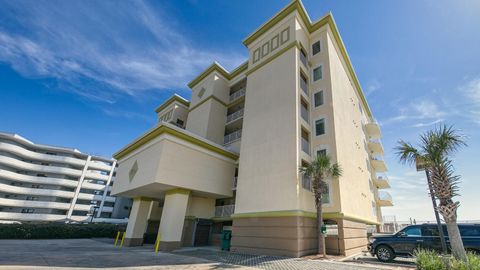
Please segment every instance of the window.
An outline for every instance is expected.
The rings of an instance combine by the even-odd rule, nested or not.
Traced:
[[[320,41],[315,42],[312,46],[312,54],[315,55],[321,51]]]
[[[372,212],[373,216],[375,216],[376,218],[377,214],[376,203],[374,202],[372,202]]]
[[[37,201],[38,199],[38,197],[31,196],[27,196],[26,199],[28,201]]]
[[[325,188],[323,191],[322,196],[322,204],[329,204],[330,202],[330,191],[329,193],[330,187],[328,183],[326,183]]]
[[[177,119],[176,123],[178,125],[176,126],[183,127],[184,123],[184,121],[180,119]]]
[[[324,94],[323,90],[320,91],[315,93],[314,96],[314,103],[315,107],[318,107],[324,104]]]
[[[434,227],[428,226],[426,226],[422,228],[422,236],[437,236],[438,238],[439,234],[438,229]]]
[[[302,174],[302,187],[307,190],[311,191],[312,189],[311,181],[310,177],[304,174]]]
[[[34,211],[34,209],[22,209],[21,213],[33,213]]]
[[[316,81],[322,79],[323,75],[322,74],[322,66],[320,66],[316,67],[313,71],[313,80]]]
[[[462,237],[480,237],[480,226],[476,225],[471,225],[473,226],[468,225],[466,226],[460,226],[459,230]]]
[[[322,119],[316,120],[315,123],[315,130],[316,136],[322,135],[325,134],[325,120],[323,117]]]
[[[417,236],[421,236],[421,228],[419,226],[416,226],[407,228],[403,231],[407,236],[411,236],[415,237]]]
[[[199,92],[198,95],[199,98],[202,98],[206,90],[204,90],[206,89],[202,87]]]
[[[316,151],[317,155],[318,156],[323,155],[327,155],[327,150],[325,149],[321,149]]]

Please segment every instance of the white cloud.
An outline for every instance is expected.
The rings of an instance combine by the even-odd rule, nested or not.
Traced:
[[[400,122],[408,120],[430,120],[430,122],[424,123],[420,122],[412,125],[411,127],[418,127],[432,125],[444,121],[443,117],[447,116],[446,108],[440,108],[438,104],[431,100],[425,100],[414,101],[407,105],[400,108],[400,114],[380,122],[383,125]]]
[[[459,87],[460,90],[465,96],[468,99],[469,103],[467,106],[468,110],[465,114],[470,120],[480,125],[480,77],[476,77],[468,81],[463,85]]]
[[[27,77],[54,78],[61,87],[91,99],[114,103],[118,94],[135,96],[152,89],[185,88],[187,83],[214,61],[218,61],[228,68],[233,68],[246,59],[238,53],[220,52],[208,49],[201,49],[194,41],[189,39],[171,25],[172,20],[145,2],[117,2],[97,1],[94,6],[79,2],[64,2],[30,4],[18,1],[12,1],[3,3],[9,5],[0,14],[5,23],[0,26],[0,61],[8,63],[18,72]],[[16,27],[1,27],[12,25]]]
[[[367,83],[366,90],[366,95],[369,95],[374,92],[378,90],[383,86],[381,84],[377,79],[373,79]]]

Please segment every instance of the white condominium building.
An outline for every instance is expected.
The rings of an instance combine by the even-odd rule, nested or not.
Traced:
[[[333,228],[326,238],[327,253],[349,255],[365,250],[367,243],[367,229],[380,229],[382,207],[392,206],[392,198],[384,189],[391,187],[385,175],[387,167],[383,159],[384,150],[380,141],[381,133],[363,93],[331,13],[312,23],[300,0],[294,0],[244,40],[249,55],[245,62],[230,72],[217,63],[212,64],[188,84],[192,92],[190,102],[176,95],[163,103],[156,111],[159,123],[114,154],[119,163],[117,180],[112,190],[113,194],[134,199],[125,238],[125,246],[142,245],[144,233],[161,235],[159,249],[170,250],[185,246],[213,245],[220,243],[221,230],[232,230],[231,252],[300,256],[317,252],[316,210],[310,180],[300,174],[299,167],[309,164],[320,154],[327,154],[343,168],[343,176],[325,179],[329,187],[323,198],[323,221]]]
[[[0,221],[47,221],[104,222],[126,222],[129,212],[131,203],[129,199],[111,196],[110,193],[115,177],[116,160],[112,159],[94,156],[83,153],[75,149],[35,144],[18,135],[0,132]]]

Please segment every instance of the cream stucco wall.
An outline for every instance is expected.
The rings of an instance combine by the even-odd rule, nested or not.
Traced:
[[[326,46],[328,47],[329,61],[329,76],[332,82],[332,96],[334,117],[333,121],[335,124],[334,131],[336,142],[336,150],[337,160],[343,169],[343,174],[339,181],[339,185],[341,200],[341,208],[342,212],[354,215],[368,220],[375,220],[378,218],[373,215],[371,202],[375,200],[369,186],[369,181],[371,177],[371,173],[368,164],[368,149],[365,149],[365,142],[366,138],[363,126],[365,117],[362,113],[359,107],[361,102],[347,71],[345,63],[343,59],[339,57],[338,48],[329,31],[327,34]]]
[[[232,179],[234,175],[235,165],[235,161],[220,155],[212,151],[207,150],[167,134],[162,134],[148,143],[127,156],[119,160],[119,168],[117,172],[117,181],[112,190],[112,194],[121,194],[128,197],[141,196],[148,196],[154,198],[159,198],[160,194],[165,191],[174,188],[182,188],[195,191],[213,197],[232,197]],[[129,179],[129,173],[136,161],[138,168],[137,172],[131,181]]]
[[[209,219],[213,217],[214,217],[215,211],[215,199],[206,197],[191,196],[188,204],[186,216],[189,216],[197,218]]]
[[[240,154],[239,171],[235,213],[241,213],[297,209],[297,119],[297,108],[298,104],[296,88],[297,82],[295,60],[296,55],[295,48],[292,48],[277,58],[248,76],[242,139]]]

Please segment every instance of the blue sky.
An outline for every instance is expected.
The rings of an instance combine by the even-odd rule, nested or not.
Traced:
[[[248,35],[287,4],[289,0],[247,1],[16,1],[0,0],[0,130],[17,133],[35,142],[77,148],[82,151],[108,156],[155,124],[154,108],[175,92],[189,99],[190,93],[185,84],[215,60],[231,70],[247,58],[247,51],[241,42]],[[480,2],[474,0],[442,1],[372,1],[304,0],[309,16],[314,20],[332,11],[373,113],[381,125],[395,207],[384,208],[384,215],[396,215],[398,220],[406,220],[410,217],[420,220],[433,219],[423,175],[397,162],[393,149],[399,138],[415,142],[419,133],[440,123],[454,124],[468,139],[468,146],[455,155],[455,168],[462,177],[459,219],[480,219],[480,212],[476,207],[480,193],[478,173],[474,169],[477,164],[480,145],[480,40]]]

